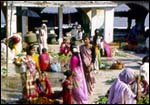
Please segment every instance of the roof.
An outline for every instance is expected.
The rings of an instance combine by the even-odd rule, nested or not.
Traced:
[[[13,6],[17,6],[28,7],[59,7],[61,5],[65,7],[77,7],[81,8],[94,7],[113,7],[117,6],[117,4],[111,1],[12,1],[8,1],[8,5],[9,5],[13,2]]]

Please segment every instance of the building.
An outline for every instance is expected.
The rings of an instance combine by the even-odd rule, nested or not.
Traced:
[[[104,39],[109,43],[113,42],[114,34],[114,24],[115,8],[120,5],[123,4],[127,4],[133,12],[131,13],[136,13],[136,15],[134,14],[130,15],[133,17],[126,16],[130,19],[131,22],[133,20],[131,19],[136,19],[138,23],[143,25],[145,19],[147,14],[149,13],[149,1],[8,1],[8,8],[7,17],[9,19],[7,20],[12,20],[10,25],[10,21],[8,21],[7,26],[8,24],[8,32],[9,34],[11,29],[11,34],[18,32],[18,27],[22,27],[21,31],[24,36],[28,28],[28,24],[31,24],[26,21],[28,21],[28,17],[24,17],[24,16],[19,20],[16,15],[14,15],[18,10],[18,8],[23,9],[35,8],[54,7],[58,7],[59,9],[58,15],[59,19],[58,18],[59,35],[59,39],[63,37],[62,26],[63,28],[63,17],[62,8],[65,7],[72,7],[76,8],[81,11],[80,12],[81,16],[80,15],[80,20],[82,20],[82,24],[85,31],[89,32],[92,37],[94,34],[94,30],[98,28],[99,29],[103,29],[104,35]],[[4,6],[6,6],[6,2],[4,2]],[[139,10],[143,12],[138,12]],[[135,15],[136,17],[133,16]]]

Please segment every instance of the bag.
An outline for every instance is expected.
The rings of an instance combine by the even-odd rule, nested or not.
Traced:
[[[24,64],[22,64],[20,68],[20,73],[25,73],[27,69],[26,70],[26,65]]]
[[[60,63],[52,63],[50,69],[50,71],[55,72],[59,72],[61,70],[61,66]]]

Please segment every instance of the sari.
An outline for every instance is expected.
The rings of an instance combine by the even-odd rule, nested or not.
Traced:
[[[37,72],[37,66],[35,60],[31,57],[33,56],[26,55],[26,61],[27,59],[26,63],[27,61],[26,65],[27,69],[25,76],[26,80],[24,82],[25,84],[23,86],[23,97],[27,98],[34,97],[38,95],[36,91],[35,92],[35,87],[33,83],[35,80],[39,75]]]
[[[88,100],[88,94],[87,87],[84,74],[82,63],[81,58],[79,54],[78,55],[74,54],[73,54],[70,61],[70,67],[73,73],[73,85],[72,94],[76,104],[87,104]]]
[[[82,60],[84,72],[87,86],[88,92],[90,95],[92,93],[94,89],[95,79],[93,69],[93,64],[92,67],[89,67],[92,62],[94,64],[95,61],[93,61],[93,57],[91,48],[88,48],[84,45],[83,44],[80,48],[80,52]]]
[[[61,46],[60,47],[60,54],[64,54],[66,56],[69,54],[70,50],[70,44],[67,42],[62,42]]]
[[[104,48],[106,52],[107,56],[108,57],[112,57],[112,54],[110,46],[104,41]]]
[[[50,70],[50,58],[48,53],[42,53],[41,55],[40,53],[39,59],[39,63],[41,71],[46,71]]]
[[[121,72],[118,77],[114,82],[111,87],[109,91],[108,98],[108,104],[136,104],[136,100],[135,98],[136,96],[131,89],[129,85],[129,84],[135,80],[134,78],[134,74],[133,70],[129,68],[125,68],[124,71]]]
[[[63,89],[62,94],[63,100],[63,104],[72,104],[73,99],[72,94],[72,82],[70,80],[66,79],[62,84]]]
[[[94,64],[94,68],[95,70],[99,70],[100,68],[101,63],[101,59],[100,50],[98,45],[95,46],[95,51],[96,55],[95,53],[96,56]]]
[[[35,83],[36,81],[35,88],[35,89],[39,96],[44,96],[48,98],[52,98],[53,93],[52,95],[52,93],[51,84],[49,80],[48,79],[47,75],[44,73],[41,74],[39,79],[36,79]]]

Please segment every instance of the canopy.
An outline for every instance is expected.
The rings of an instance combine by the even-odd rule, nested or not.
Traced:
[[[18,10],[15,14],[15,15],[20,16],[25,16],[39,18],[40,17],[37,13],[31,10],[27,9],[19,11]]]
[[[130,10],[130,6],[129,8],[126,4],[121,4],[123,5],[120,5],[115,8],[115,12],[117,12],[126,11],[126,12]]]
[[[6,24],[5,18],[2,10],[1,11],[1,27],[4,27]]]
[[[58,7],[48,7],[44,8],[41,12],[42,13],[55,14],[59,13],[58,12]],[[77,11],[77,9],[73,7],[63,7],[63,14],[65,14],[76,13]]]

